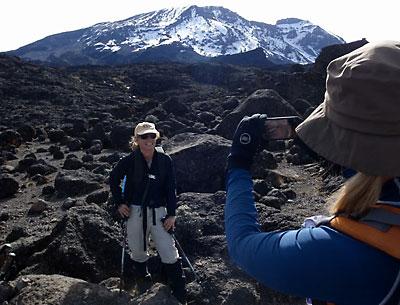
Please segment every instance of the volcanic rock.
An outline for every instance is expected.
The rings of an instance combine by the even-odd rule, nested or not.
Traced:
[[[75,170],[81,168],[83,166],[83,162],[76,158],[68,158],[64,161],[63,168],[63,169],[70,170]]]
[[[178,193],[185,192],[213,192],[224,189],[225,168],[226,160],[230,146],[230,141],[216,135],[186,133],[182,133],[170,139],[164,144],[164,148],[168,154],[173,158],[177,181],[177,189]]]
[[[171,295],[170,288],[162,284],[158,283],[154,285],[147,292],[137,298],[138,305],[159,305],[163,304],[168,305],[177,305],[182,304],[176,300],[176,298]]]
[[[17,225],[15,226],[14,226],[12,230],[7,236],[5,240],[10,243],[15,241],[21,238],[21,237],[25,237],[29,235],[26,230],[26,228]]]
[[[0,174],[0,199],[9,197],[13,195],[17,192],[19,188],[19,184],[17,180],[16,180],[11,176],[6,174],[2,174],[1,176]]]
[[[66,135],[64,131],[60,129],[52,129],[48,131],[48,136],[51,142],[61,142],[65,135]]]
[[[224,235],[224,229],[223,210],[226,197],[225,192],[221,191],[214,194],[206,193],[183,193],[178,196],[178,206],[177,214],[178,216],[176,234],[187,254],[195,254],[205,256],[226,255],[226,243]]]
[[[0,147],[18,147],[20,146],[22,142],[22,138],[20,134],[17,131],[13,130],[7,130],[0,132]]]
[[[43,187],[42,192],[43,195],[50,195],[54,193],[55,191],[55,190],[54,186],[50,185]]]
[[[293,106],[292,106],[275,91],[270,89],[261,89],[256,91],[243,101],[234,111],[227,115],[217,127],[216,130],[217,134],[229,139],[232,139],[236,127],[240,120],[245,116],[250,116],[255,113],[266,114],[271,117],[278,116],[282,116],[299,115]]]
[[[57,168],[51,165],[44,161],[45,160],[40,159],[34,164],[28,167],[26,171],[30,176],[34,176],[38,174],[45,176],[55,172],[57,171]]]
[[[69,139],[71,140],[67,141],[65,145],[67,146],[70,151],[79,151],[82,147],[82,142],[78,139]]]
[[[132,125],[119,125],[114,127],[113,127],[110,134],[110,139],[113,147],[116,149],[127,151],[129,150],[129,142],[132,135]]]
[[[16,169],[17,171],[22,172],[26,171],[30,166],[37,163],[37,159],[35,158],[29,157],[25,157],[25,158],[19,161],[17,166]]]
[[[286,201],[282,199],[274,196],[263,196],[259,201],[259,202],[268,206],[273,207],[278,209],[282,208],[281,207],[285,202]]]
[[[91,192],[102,187],[100,184],[104,179],[102,176],[93,174],[89,172],[83,171],[76,171],[72,172],[62,171],[57,174],[54,185],[56,191],[60,194],[67,196],[77,196],[86,194]]]
[[[48,208],[48,204],[45,200],[39,199],[35,202],[33,202],[29,210],[28,214],[39,214],[41,213]]]
[[[67,210],[76,205],[77,201],[77,200],[70,197],[66,198],[63,202],[61,207],[63,208],[61,209]]]
[[[107,191],[98,191],[91,194],[86,197],[86,202],[88,203],[92,203],[99,204],[107,202],[109,196],[109,192]]]
[[[82,162],[86,163],[88,162],[92,162],[94,159],[93,155],[88,153],[83,156],[82,157]]]
[[[32,125],[28,124],[25,124],[23,125],[17,129],[17,131],[21,136],[24,141],[30,141],[34,138],[36,137],[36,131],[34,127]]]
[[[89,304],[104,305],[114,304],[117,305],[136,305],[137,303],[130,300],[130,295],[124,292],[120,295],[118,291],[113,292],[102,286],[86,282],[86,281],[61,275],[46,275],[41,274],[37,275],[25,275],[18,278],[10,284],[15,288],[15,295],[9,300],[9,304],[19,304],[32,305],[36,304],[47,305],[61,304],[66,305],[85,305]]]

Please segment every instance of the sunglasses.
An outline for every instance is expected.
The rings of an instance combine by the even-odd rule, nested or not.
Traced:
[[[149,138],[154,139],[156,138],[156,134],[152,133],[149,133],[145,134],[139,135],[140,138],[144,140]]]

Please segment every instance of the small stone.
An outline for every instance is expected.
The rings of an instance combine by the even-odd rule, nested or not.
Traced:
[[[28,214],[40,214],[48,208],[48,203],[45,201],[41,199],[38,199],[38,201],[34,202],[31,206],[28,212]]]

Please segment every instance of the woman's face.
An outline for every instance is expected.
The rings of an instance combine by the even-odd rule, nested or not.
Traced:
[[[154,151],[156,143],[156,134],[152,133],[146,133],[148,134],[139,135],[136,137],[136,141],[138,145],[140,150],[144,155],[148,154],[152,154]]]

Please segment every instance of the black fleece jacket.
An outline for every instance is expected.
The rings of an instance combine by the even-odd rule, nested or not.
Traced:
[[[138,205],[152,207],[156,208],[162,206],[166,207],[168,216],[175,216],[176,204],[176,187],[175,176],[171,158],[167,154],[155,151],[152,160],[151,167],[149,168],[141,152],[137,149],[120,160],[111,172],[109,181],[110,185],[110,189],[114,199],[115,204],[119,205],[124,203],[128,205]],[[145,202],[142,203],[143,194],[149,179],[149,187]],[[123,195],[122,193],[121,182],[124,178],[126,175],[126,181]],[[135,167],[139,168],[142,172],[141,174],[135,173]],[[143,162],[139,165],[137,162]]]

